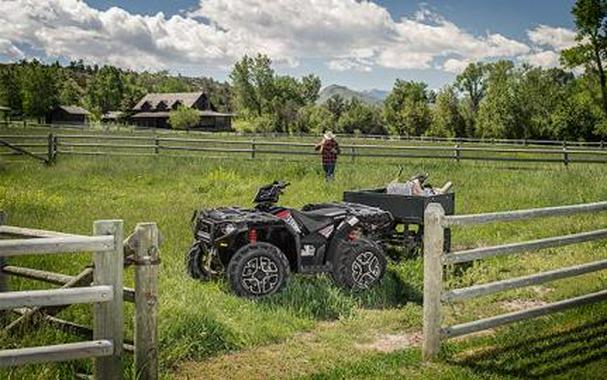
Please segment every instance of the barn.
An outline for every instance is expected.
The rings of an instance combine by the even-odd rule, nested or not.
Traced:
[[[45,118],[47,124],[86,124],[90,115],[90,113],[85,109],[81,107],[73,105],[69,106],[63,105],[59,105],[54,107],[47,113]]]
[[[143,97],[135,106],[132,110],[134,113],[130,119],[132,124],[143,127],[158,128],[171,128],[168,122],[170,112],[181,106],[192,108],[198,111],[200,118],[200,123],[194,128],[212,131],[223,131],[231,129],[231,119],[234,115],[230,113],[224,113],[218,112],[205,93],[201,92],[188,92],[186,93],[150,93]]]

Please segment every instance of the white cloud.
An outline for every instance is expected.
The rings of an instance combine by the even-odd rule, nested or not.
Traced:
[[[543,50],[519,57],[519,60],[530,64],[534,66],[540,66],[546,68],[558,67],[560,66],[559,62],[560,54],[557,52],[550,50]]]
[[[168,17],[161,13],[151,16],[133,14],[116,7],[103,11],[92,8],[84,2],[75,0],[1,0],[0,8],[0,51],[12,51],[13,55],[23,54],[16,46],[28,46],[51,57],[82,58],[89,62],[108,63],[135,69],[168,69],[177,67],[214,68],[226,69],[244,54],[266,53],[276,62],[293,66],[303,59],[321,60],[332,70],[348,70],[369,71],[376,67],[396,69],[424,69],[436,67],[438,61],[448,58],[441,67],[444,71],[459,72],[467,61],[528,56],[535,54],[535,50],[524,43],[499,34],[474,35],[432,11],[423,9],[408,18],[394,19],[384,7],[369,1],[351,0],[204,0],[190,13]],[[569,44],[571,31],[541,25],[528,33],[533,44],[558,48]]]
[[[2,55],[15,59],[20,59],[26,56],[25,55],[17,46],[16,46],[10,41],[6,39],[2,38],[0,38],[0,55]]]
[[[530,40],[535,44],[539,46],[547,46],[559,51],[572,47],[576,44],[576,33],[572,30],[560,27],[552,27],[545,25],[540,25],[534,29],[526,31]]]

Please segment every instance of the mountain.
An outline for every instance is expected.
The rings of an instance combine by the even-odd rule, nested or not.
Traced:
[[[317,103],[318,104],[322,104],[331,97],[335,95],[338,95],[347,100],[354,98],[356,98],[364,103],[376,105],[382,103],[388,93],[388,91],[379,90],[357,91],[351,89],[345,86],[333,84],[321,89]]]

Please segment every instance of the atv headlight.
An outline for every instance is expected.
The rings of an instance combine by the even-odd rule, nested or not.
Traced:
[[[228,235],[234,232],[237,228],[233,223],[225,223],[227,224],[223,224],[220,228],[221,232],[225,235]]]

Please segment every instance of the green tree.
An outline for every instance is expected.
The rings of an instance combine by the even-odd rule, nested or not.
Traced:
[[[460,107],[459,100],[453,86],[447,86],[438,93],[434,109],[432,111],[432,122],[430,127],[425,134],[431,136],[444,137],[463,136],[465,132],[465,122],[463,117],[460,112]]]
[[[384,115],[389,131],[394,134],[403,135],[412,135],[416,136],[421,135],[428,129],[431,121],[431,116],[429,108],[429,94],[426,83],[421,82],[405,81],[397,79],[395,84],[392,90],[384,102]]]
[[[301,89],[303,101],[307,104],[314,104],[318,100],[319,94],[321,87],[321,81],[319,77],[315,75],[311,74],[305,76],[301,78]]]
[[[516,75],[513,63],[509,61],[500,61],[489,66],[489,71],[487,91],[486,95],[480,105],[477,119],[479,136],[487,138],[517,138],[524,137],[520,125],[520,112],[516,91]]]
[[[22,68],[21,73],[21,94],[23,109],[24,113],[28,116],[42,119],[50,109],[58,104],[57,71],[54,67],[43,65],[37,61],[33,61]]]
[[[69,76],[69,74],[64,74],[60,85],[59,94],[59,103],[63,105],[76,105],[80,103],[83,95],[83,90],[74,79]]]
[[[309,104],[299,109],[297,116],[297,126],[296,131],[301,132],[309,132],[318,134],[328,130],[335,130],[336,122],[331,112],[324,106]]]
[[[90,111],[98,115],[111,111],[120,109],[123,100],[124,90],[124,85],[120,70],[112,66],[102,66],[89,81],[86,93],[86,104]]]
[[[382,123],[380,109],[374,106],[365,104],[353,97],[350,102],[347,104],[345,112],[342,114],[337,123],[337,130],[344,133],[383,134],[387,133]]]
[[[346,103],[343,97],[338,94],[334,94],[324,102],[326,107],[333,116],[334,121],[338,120],[346,109]]]
[[[576,39],[579,43],[575,46],[562,52],[562,61],[569,67],[585,66],[587,73],[592,73],[597,76],[600,84],[601,96],[601,100],[603,112],[607,115],[607,80],[604,67],[603,62],[607,53],[607,0],[577,0],[572,10],[577,31]]]
[[[170,111],[169,116],[169,122],[170,126],[174,129],[189,129],[196,126],[200,123],[200,116],[197,110],[185,106],[181,106],[174,110]]]
[[[13,112],[20,113],[22,112],[22,98],[19,67],[15,65],[8,65],[0,68],[0,105],[9,107]]]

